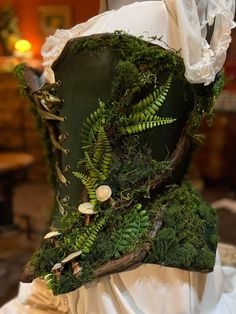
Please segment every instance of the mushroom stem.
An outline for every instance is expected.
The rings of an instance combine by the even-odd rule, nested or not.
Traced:
[[[114,199],[111,197],[110,197],[107,202],[108,202],[108,205],[113,208],[114,208],[116,204]]]
[[[57,245],[58,247],[58,241],[54,236],[53,239],[52,237],[50,241],[52,245],[56,247]]]
[[[61,270],[59,269],[54,272],[57,282],[58,281],[59,281],[61,277]]]
[[[82,268],[79,264],[79,262],[77,261],[72,261],[71,264],[73,272],[73,275],[76,277],[80,276],[80,275]]]
[[[89,226],[91,222],[90,219],[90,215],[85,215],[84,219],[85,223],[85,226]]]

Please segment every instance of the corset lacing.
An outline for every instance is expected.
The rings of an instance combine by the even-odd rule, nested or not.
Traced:
[[[64,100],[59,98],[56,93],[56,90],[61,84],[60,80],[52,84],[46,84],[42,86],[39,90],[33,92],[32,95],[37,105],[37,110],[38,114],[45,125],[49,133],[51,143],[54,149],[61,152],[66,155],[70,154],[70,150],[63,147],[64,142],[68,138],[69,134],[68,133],[60,134],[58,126],[58,123],[62,123],[66,121],[66,118],[59,115],[59,111]],[[70,181],[65,176],[66,172],[70,170],[70,165],[66,165],[64,169],[61,168],[61,160],[60,155],[56,152],[55,165],[55,170],[58,181],[68,187],[70,185]],[[59,192],[57,192],[56,199],[57,205],[58,203],[58,208],[61,214],[65,214],[65,207],[69,199],[68,195],[61,197]]]

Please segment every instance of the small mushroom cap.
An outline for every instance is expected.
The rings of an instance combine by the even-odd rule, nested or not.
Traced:
[[[63,263],[63,264],[68,262],[71,261],[83,253],[82,252],[81,250],[70,254],[60,262]]]
[[[53,271],[58,270],[63,268],[63,265],[60,263],[56,263],[52,268],[51,270]]]
[[[94,210],[94,206],[91,203],[87,202],[85,203],[83,203],[79,205],[78,209],[81,214],[92,215],[96,213]]]
[[[59,236],[61,233],[58,231],[52,231],[48,233],[44,236],[44,239],[50,239],[54,237]]]
[[[99,201],[104,202],[108,200],[111,196],[112,195],[112,191],[110,187],[107,185],[103,185],[99,186],[96,190],[96,196]]]

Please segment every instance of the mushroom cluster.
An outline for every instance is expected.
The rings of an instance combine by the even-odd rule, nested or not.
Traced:
[[[82,251],[77,251],[75,252],[70,254],[65,258],[61,261],[61,263],[63,266],[67,263],[70,263],[73,273],[74,276],[77,277],[79,276],[82,270],[82,268],[79,263],[78,261],[78,257],[82,254]]]
[[[79,205],[78,210],[83,216],[84,214],[85,224],[87,226],[89,226],[91,222],[92,218],[92,216],[96,214],[96,212],[94,206],[94,205],[89,202],[86,202]],[[100,185],[96,190],[96,197],[99,202],[105,202],[109,200],[111,198],[112,192],[111,188],[107,185]]]
[[[77,277],[81,274],[82,268],[77,259],[82,253],[82,251],[77,251],[70,254],[66,257],[59,263],[57,263],[53,266],[51,270],[54,275],[55,276],[57,281],[59,281],[61,277],[65,264],[70,263],[71,265],[72,271],[74,276]]]

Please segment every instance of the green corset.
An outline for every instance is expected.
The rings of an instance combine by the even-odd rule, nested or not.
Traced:
[[[216,216],[212,208],[202,200],[198,192],[194,190],[184,177],[189,163],[191,152],[198,138],[197,129],[204,115],[211,116],[213,103],[222,86],[222,74],[211,86],[190,85],[184,77],[184,63],[176,51],[166,50],[125,34],[118,32],[112,35],[107,34],[73,39],[67,43],[62,53],[53,65],[56,83],[39,86],[37,73],[24,65],[19,66],[16,71],[23,89],[30,97],[47,148],[51,170],[51,177],[55,191],[55,207],[48,232],[53,232],[46,235],[30,263],[35,275],[44,277],[55,294],[65,293],[104,275],[124,270],[139,263],[152,263],[204,272],[213,270],[218,237],[216,231]]]

